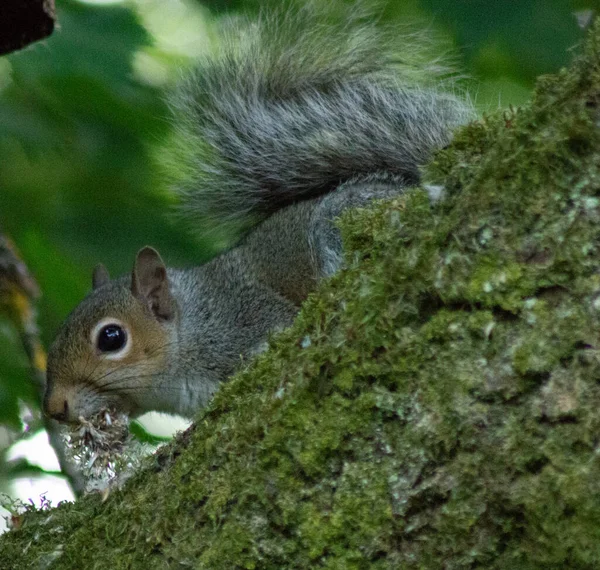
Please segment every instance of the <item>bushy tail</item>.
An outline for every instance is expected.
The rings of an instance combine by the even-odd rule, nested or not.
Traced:
[[[185,213],[192,216],[196,226],[212,221],[244,227],[290,203],[328,192],[346,180],[379,173],[398,175],[408,183],[418,181],[419,168],[435,150],[449,143],[451,130],[473,117],[470,105],[440,87],[440,69],[418,63],[422,41],[410,34],[400,41],[360,16],[333,17],[310,5],[302,8],[263,15],[253,22],[237,20],[225,34],[217,57],[203,61],[181,85],[172,102],[175,118],[175,134],[170,156],[176,178],[174,186],[183,199]]]

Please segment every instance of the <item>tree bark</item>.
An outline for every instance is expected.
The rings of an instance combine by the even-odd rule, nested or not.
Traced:
[[[1,0],[0,5],[0,54],[5,54],[22,48],[32,43],[48,36],[53,32],[55,21],[55,7],[54,0]]]

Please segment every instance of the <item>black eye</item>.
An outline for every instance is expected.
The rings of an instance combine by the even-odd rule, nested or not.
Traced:
[[[124,329],[118,325],[114,324],[110,324],[103,327],[99,332],[97,339],[97,346],[100,351],[105,352],[111,352],[119,350],[125,346],[127,339],[127,335]]]

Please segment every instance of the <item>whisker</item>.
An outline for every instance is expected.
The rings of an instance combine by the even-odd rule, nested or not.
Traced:
[[[117,361],[113,361],[117,366],[99,377],[92,380],[90,374],[83,380],[95,389],[101,387],[107,386],[113,383],[120,382],[119,378],[115,379],[114,381],[103,384],[99,384],[100,381],[128,367],[133,366],[130,364]],[[150,357],[164,349],[177,344],[176,342],[168,342],[155,347],[145,356]],[[136,368],[143,367],[150,367],[155,366],[151,363],[140,362],[135,364]],[[94,370],[99,366],[101,362],[105,362],[107,358],[102,358],[97,364]]]

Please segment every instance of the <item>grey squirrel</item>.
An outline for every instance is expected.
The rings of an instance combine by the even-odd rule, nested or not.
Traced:
[[[173,187],[181,195],[182,211],[197,227],[215,224],[244,231],[238,244],[201,266],[185,269],[167,269],[158,252],[147,246],[137,254],[131,275],[111,280],[102,265],[94,269],[93,290],[67,318],[49,352],[45,412],[57,419],[70,422],[105,409],[114,409],[135,415],[154,410],[190,416],[205,404],[242,359],[262,350],[269,333],[290,325],[306,297],[322,279],[338,270],[342,261],[340,235],[333,221],[347,208],[365,205],[374,199],[397,195],[419,182],[419,168],[435,150],[449,143],[453,129],[473,118],[470,104],[436,84],[435,71],[403,62],[410,57],[373,24],[360,17],[346,16],[334,24],[312,7],[261,15],[256,21],[230,26],[218,55],[205,61],[183,82],[172,101],[175,119],[172,159],[177,176]],[[414,50],[412,37],[404,47]]]

